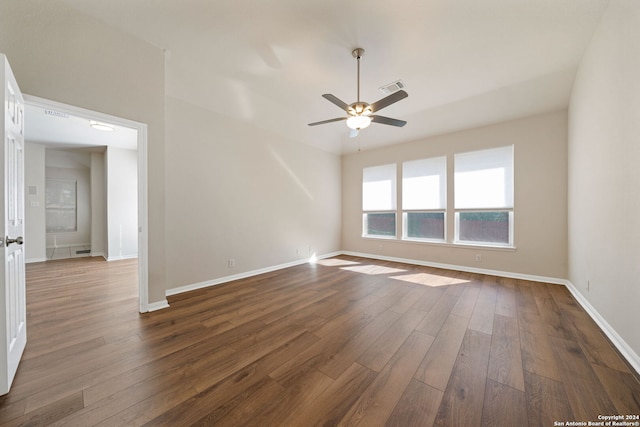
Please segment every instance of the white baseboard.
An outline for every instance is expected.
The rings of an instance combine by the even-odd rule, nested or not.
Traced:
[[[387,261],[391,261],[408,264],[439,268],[443,269],[488,275],[532,281],[564,285],[567,280],[550,277],[527,274],[486,269],[464,266],[431,262],[420,260],[409,259],[370,254],[347,251],[340,252],[345,255],[375,259]]]
[[[47,261],[47,260],[46,256],[45,258],[39,258],[27,259],[26,258],[25,263],[32,263],[43,262]]]
[[[303,259],[294,261],[260,269],[245,272],[208,281],[178,287],[167,290],[165,294],[169,296],[217,285],[240,279],[251,277],[262,274],[311,262],[311,259]],[[341,254],[341,251],[317,256],[316,259],[321,259],[333,257]]]
[[[107,258],[104,252],[91,252],[90,255],[92,257],[101,257],[107,260]]]
[[[168,301],[166,299],[161,301],[150,303],[147,306],[147,312],[151,312],[163,309],[169,307]]]
[[[138,258],[138,255],[136,254],[132,255],[129,255],[113,257],[105,257],[105,258],[108,262],[115,261],[130,259],[134,259]]]
[[[640,357],[599,313],[582,294],[573,283],[567,280],[565,283],[566,286],[577,301],[596,323],[620,352],[638,373],[640,374]]]

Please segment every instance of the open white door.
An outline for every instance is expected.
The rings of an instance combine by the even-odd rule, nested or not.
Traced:
[[[0,236],[0,250],[3,254],[0,266],[0,395],[8,394],[26,344],[26,311],[25,262],[23,242],[24,230],[24,101],[5,55],[0,54],[0,74],[4,83],[4,98],[0,115],[3,144],[0,154],[0,222],[2,229]]]

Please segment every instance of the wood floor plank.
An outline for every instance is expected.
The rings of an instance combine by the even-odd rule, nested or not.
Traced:
[[[633,414],[640,415],[640,381],[630,373],[626,372],[622,372],[608,367],[595,364],[592,366],[606,391],[612,398],[612,400],[619,414]]]
[[[596,364],[618,370],[622,372],[630,372],[628,366],[619,356],[619,354],[613,347],[602,331],[597,327],[593,319],[582,309],[572,309],[563,312],[568,320],[575,337],[582,348],[586,357],[592,364]]]
[[[143,314],[137,313],[137,260],[106,262],[93,258],[29,264],[27,268],[28,343],[11,391],[0,399],[0,425],[105,426],[148,425],[302,426],[343,424],[420,426],[441,425],[550,425],[557,420],[596,420],[597,415],[638,412],[638,377],[564,286],[341,255],[169,297],[170,308]]]
[[[471,330],[467,330],[459,354],[456,359],[451,378],[445,390],[434,425],[435,426],[480,426],[482,419],[483,407],[487,376],[491,339],[490,335]]]
[[[418,368],[415,375],[416,379],[439,390],[444,391],[447,385],[467,329],[468,320],[462,317],[450,315],[440,331],[429,351]]]
[[[575,340],[576,338],[572,329],[569,323],[565,317],[553,294],[558,294],[558,290],[553,288],[561,288],[557,285],[551,285],[539,284],[539,286],[532,288],[535,300],[539,310],[539,315],[534,316],[542,320],[547,334],[553,336],[570,340]]]
[[[493,330],[494,316],[496,309],[497,290],[499,289],[494,282],[484,281],[478,295],[478,298],[469,322],[469,328],[484,333],[491,334]]]
[[[504,279],[499,281],[500,285],[497,290],[496,301],[495,314],[510,317],[516,317],[517,309],[517,304],[515,286],[515,280],[511,279]],[[490,283],[494,283],[486,275],[483,281]]]
[[[576,420],[572,410],[562,382],[558,381],[539,375],[535,373],[525,372],[525,389],[528,412],[529,427],[537,427],[552,426],[556,422],[567,420]]]
[[[405,313],[412,308],[414,304],[424,296],[427,292],[424,287],[413,287],[407,294],[402,297],[395,303],[389,308],[389,310],[397,312],[401,314]]]
[[[355,362],[358,357],[362,354],[400,317],[399,313],[387,310],[382,313],[363,328],[349,340],[335,353],[330,355],[328,359],[317,365],[315,368],[332,378],[337,378],[350,366]]]
[[[548,334],[547,333],[548,329],[540,315],[529,312],[519,313],[520,343],[521,347],[522,363],[524,371],[529,372],[553,379],[557,381],[561,381],[560,373]]]
[[[282,426],[335,426],[344,416],[354,403],[374,379],[377,374],[365,367],[357,363],[354,363],[310,405],[293,412],[282,422]]]
[[[598,415],[605,414],[613,414],[617,412],[614,404],[599,380],[578,343],[559,338],[551,337],[552,345],[560,366],[561,377],[574,415],[577,419],[586,420],[597,420]]]
[[[459,293],[445,292],[435,305],[427,313],[425,317],[415,330],[431,335],[435,337],[439,334],[441,328],[450,315],[459,298]]]
[[[337,425],[354,425],[371,426],[379,423],[389,417],[413,376],[418,366],[434,340],[432,336],[418,332],[414,332],[407,339],[370,385],[366,388],[359,398]]]
[[[493,333],[491,336],[491,347],[488,372],[488,378],[500,383],[524,392],[524,383],[520,340],[518,322],[516,318],[497,315],[494,318],[494,324]]]
[[[426,313],[417,309],[412,309],[408,311],[382,334],[357,360],[357,362],[377,372],[381,370],[392,357],[416,327],[419,322],[425,317]]]
[[[385,423],[385,427],[432,426],[442,399],[443,392],[414,379],[412,379],[393,411]]]
[[[83,407],[82,393],[80,392],[63,398],[48,405],[29,412],[20,417],[3,424],[3,426],[48,426],[61,419],[82,409]]]
[[[526,399],[525,392],[500,383],[491,379],[487,379],[482,414],[481,426],[491,427],[499,425],[518,426],[525,426],[529,424],[527,412]]]
[[[458,299],[454,307],[452,308],[451,313],[462,317],[471,317],[478,297],[480,292],[481,287],[474,283],[465,286],[464,290],[461,295]]]
[[[176,425],[180,423],[193,423],[210,414],[213,409],[224,406],[230,400],[244,391],[253,387],[260,383],[268,376],[270,372],[281,364],[283,360],[293,357],[319,339],[308,332],[297,337],[256,361],[235,371],[231,374],[207,389],[185,399],[175,406],[166,410],[154,418],[154,423],[158,425]],[[191,379],[200,372],[196,370],[191,376]]]

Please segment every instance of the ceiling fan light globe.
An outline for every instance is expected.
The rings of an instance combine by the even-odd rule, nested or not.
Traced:
[[[371,124],[372,118],[364,115],[357,115],[348,118],[346,122],[347,126],[352,129],[360,130],[367,127]]]

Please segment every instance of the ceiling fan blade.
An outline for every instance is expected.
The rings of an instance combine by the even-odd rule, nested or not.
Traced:
[[[372,112],[376,112],[398,101],[407,97],[408,93],[403,90],[395,92],[390,95],[375,102],[371,106]]]
[[[314,126],[322,124],[334,122],[347,120],[347,117],[342,117],[340,118],[329,119],[327,120],[311,123],[309,123],[308,126]]]
[[[358,129],[351,129],[350,132],[350,138],[352,138],[357,137],[359,132]]]
[[[344,102],[335,96],[331,94],[323,94],[322,96],[326,99],[345,111],[349,111],[348,110],[349,105]]]
[[[371,117],[373,122],[383,124],[395,126],[400,127],[404,126],[407,122],[402,120],[395,119],[383,116],[375,115],[373,115],[369,117]]]

